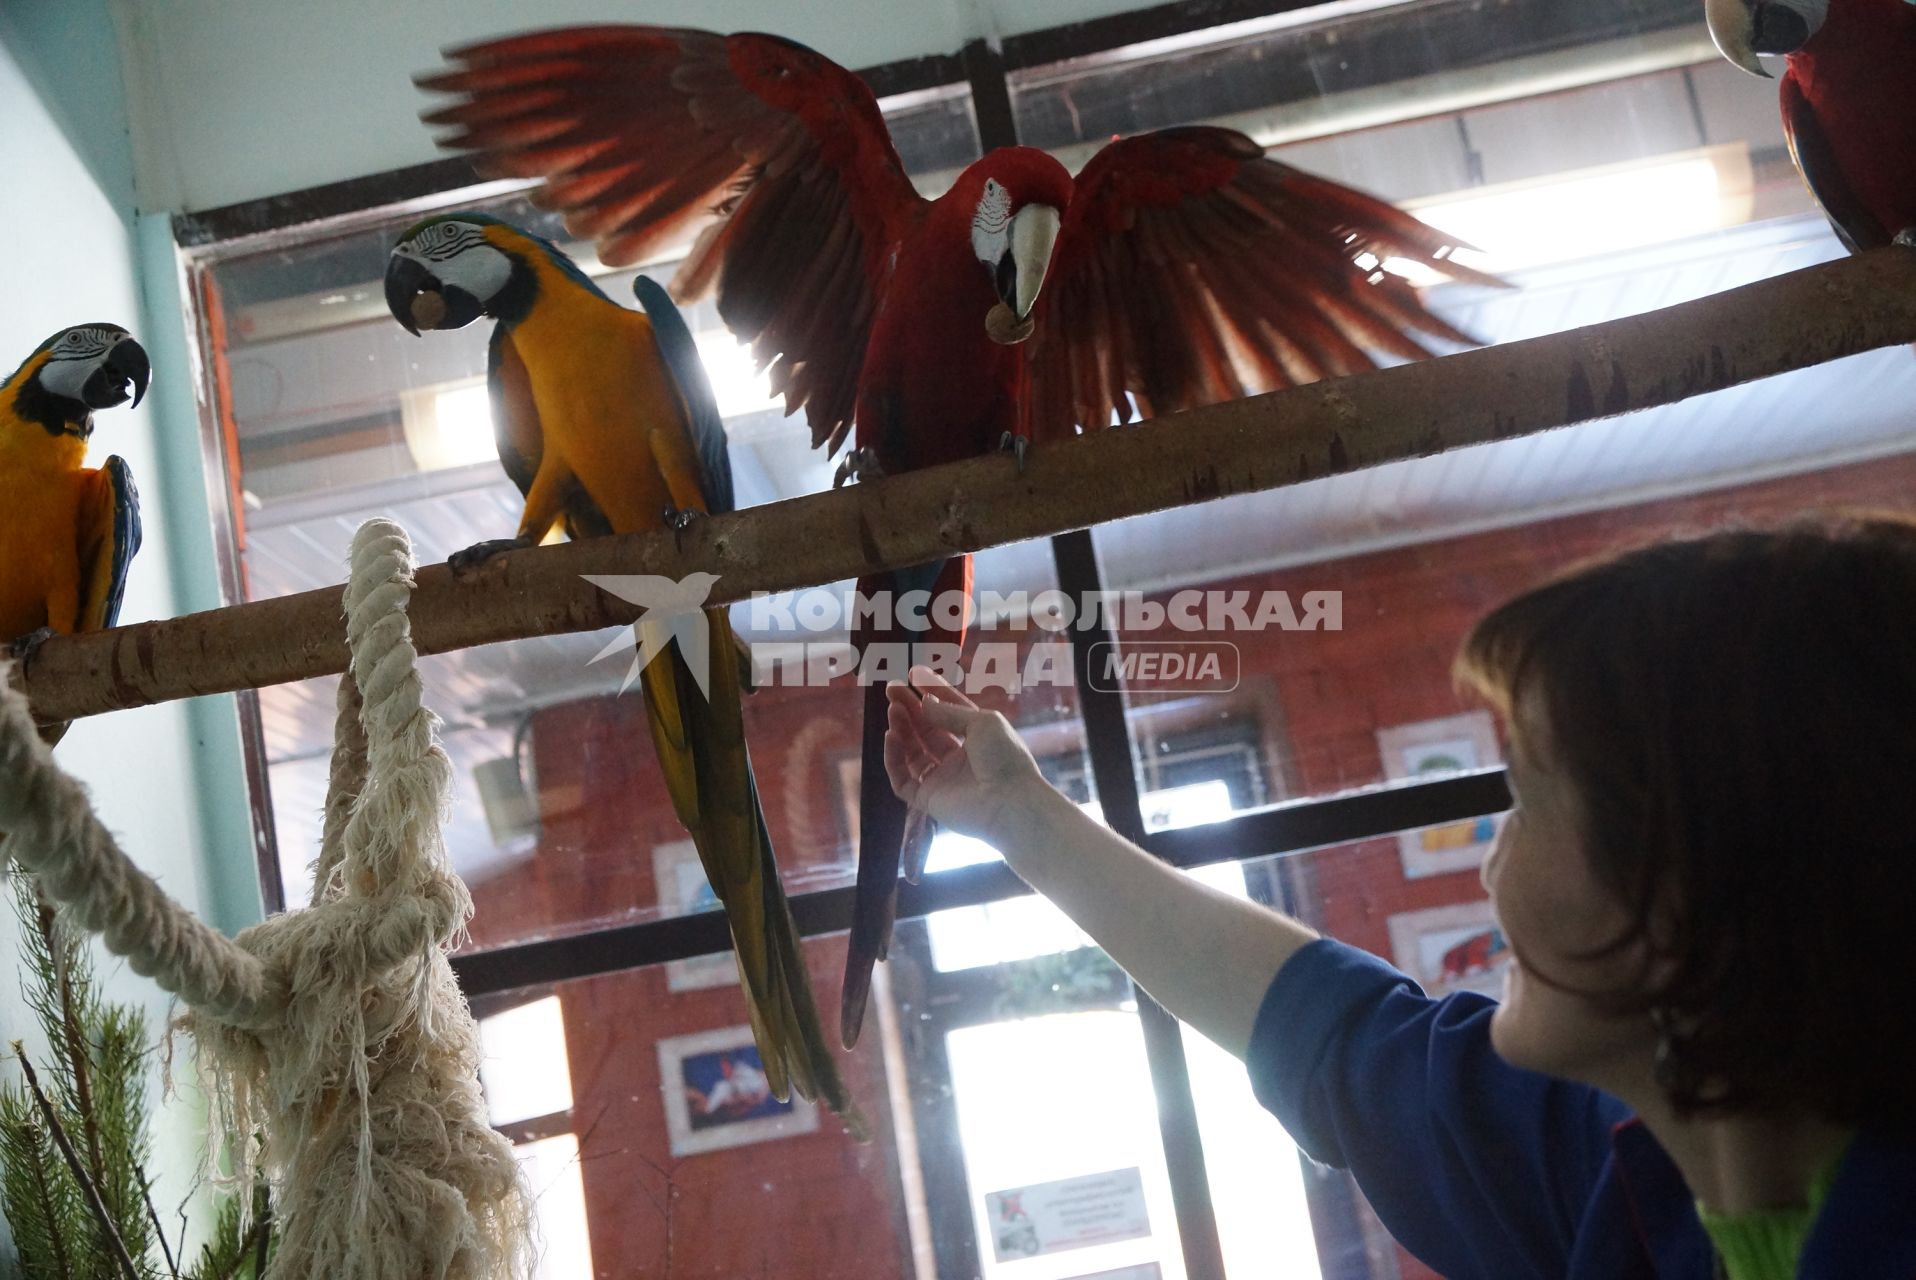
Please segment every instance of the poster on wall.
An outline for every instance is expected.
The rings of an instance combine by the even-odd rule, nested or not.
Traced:
[[[653,857],[661,916],[678,916],[719,909],[720,905],[690,838],[654,846]],[[669,991],[676,992],[738,984],[738,971],[733,952],[729,949],[719,953],[668,962],[665,967]]]
[[[1000,1262],[1150,1236],[1151,1232],[1140,1169],[1133,1167],[986,1193],[986,1213],[995,1259]]]
[[[1377,730],[1377,738],[1387,780],[1402,780],[1487,767],[1501,762],[1494,724],[1488,712],[1476,711]],[[1407,879],[1478,868],[1494,840],[1501,819],[1492,815],[1399,833],[1400,856]]]
[[[1429,995],[1439,996],[1460,990],[1472,990],[1498,998],[1502,993],[1505,968],[1512,955],[1487,899],[1403,913],[1389,917],[1387,923],[1395,966],[1416,980]]]
[[[818,1130],[818,1117],[814,1104],[796,1096],[782,1103],[773,1095],[749,1026],[740,1026],[664,1039],[658,1042],[662,1089],[672,1156],[699,1154]]]
[[[1083,1276],[1071,1277],[1070,1280],[1163,1280],[1163,1273],[1159,1263],[1151,1262],[1138,1265],[1103,1271]]]

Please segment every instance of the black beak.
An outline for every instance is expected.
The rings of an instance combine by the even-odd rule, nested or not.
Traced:
[[[391,315],[410,333],[417,337],[423,329],[456,329],[471,323],[483,313],[478,299],[465,290],[444,284],[422,264],[412,258],[394,255],[389,261],[385,279],[385,295]]]
[[[1017,266],[1015,258],[1011,250],[1007,249],[998,261],[994,273],[994,288],[999,298],[1012,313],[1022,319],[1018,314],[1017,275]]]
[[[127,402],[130,396],[133,407],[140,405],[149,384],[151,368],[147,354],[137,341],[129,336],[118,340],[101,363],[86,380],[81,391],[81,400],[90,409],[111,408]]]

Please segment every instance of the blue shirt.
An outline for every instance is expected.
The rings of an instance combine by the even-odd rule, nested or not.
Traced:
[[[1454,1280],[1713,1280],[1715,1260],[1688,1189],[1667,1153],[1622,1102],[1598,1090],[1509,1066],[1492,1051],[1488,1027],[1495,1002],[1472,992],[1431,1000],[1411,979],[1367,953],[1325,938],[1300,949],[1275,976],[1258,1013],[1246,1061],[1257,1095],[1309,1156],[1351,1171],[1385,1225],[1412,1254]],[[1916,1143],[1863,1132],[1847,1152],[1800,1259],[1799,1280],[1912,1280],[1916,1275]]]

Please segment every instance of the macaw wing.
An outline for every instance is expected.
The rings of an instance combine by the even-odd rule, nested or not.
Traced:
[[[102,468],[89,474],[80,513],[79,545],[82,574],[82,596],[78,627],[83,631],[101,630],[117,625],[131,563],[143,540],[138,493],[127,465],[119,456],[109,457]]]
[[[724,426],[709,379],[692,334],[668,292],[649,277],[640,274],[634,281],[634,293],[650,322],[654,342],[682,398],[700,466],[700,487],[708,514],[735,510],[734,486]]]
[[[529,493],[542,461],[544,449],[543,431],[526,366],[511,338],[507,326],[498,323],[494,328],[488,351],[488,390],[497,454],[504,470],[523,496]]]
[[[815,443],[840,444],[850,424],[872,316],[893,248],[926,205],[909,183],[871,91],[857,76],[809,49],[774,36],[646,26],[597,26],[540,32],[449,50],[453,70],[420,79],[422,89],[459,95],[454,104],[423,115],[428,124],[451,128],[440,145],[475,153],[474,164],[489,175],[546,178],[538,203],[565,211],[570,232],[596,241],[600,257],[612,266],[641,261],[717,211],[674,281],[678,298],[696,298],[716,282],[720,315],[766,366],[790,413],[805,407]]]
[[[1448,260],[1458,242],[1381,200],[1266,158],[1256,142],[1233,130],[1195,125],[1119,140],[1099,151],[1078,177],[1038,307],[1031,347],[1033,436],[1043,438],[1158,414],[1375,367],[1372,350],[1415,360],[1429,354],[1411,334],[1421,333],[1464,344],[1474,341],[1425,309],[1412,286],[1377,268],[1382,259],[1402,256],[1475,283],[1502,283]]]
[[[1847,249],[1853,253],[1890,244],[1893,235],[1855,194],[1836,159],[1825,130],[1796,79],[1793,71],[1781,79],[1780,98],[1786,135],[1793,160],[1811,192]]]
[[[496,450],[503,469],[523,496],[529,493],[544,456],[544,440],[542,424],[526,366],[505,324],[495,326],[488,353],[488,389]],[[567,535],[574,538],[604,536],[613,532],[610,523],[575,480],[565,494],[563,522]],[[541,530],[535,535],[543,538],[549,531]]]

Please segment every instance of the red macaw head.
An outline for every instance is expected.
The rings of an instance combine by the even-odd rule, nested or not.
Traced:
[[[1010,147],[997,149],[970,166],[960,177],[952,193],[970,212],[970,237],[974,253],[991,280],[998,297],[1020,322],[1029,316],[1047,272],[1065,208],[1071,199],[1073,184],[1069,172],[1049,154],[1031,147]]]
[[[1760,55],[1788,55],[1803,49],[1825,24],[1832,0],[1706,0],[1706,16],[1714,42],[1727,59],[1752,75],[1770,76],[1760,63]],[[1860,4],[1863,0],[1845,0],[1851,4]]]

